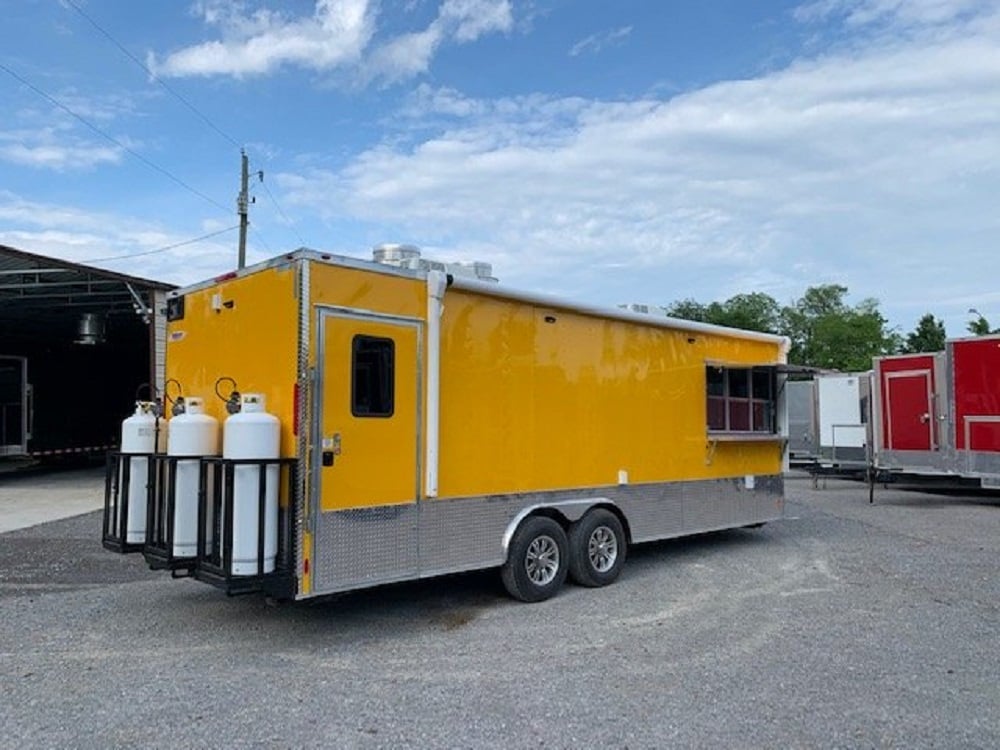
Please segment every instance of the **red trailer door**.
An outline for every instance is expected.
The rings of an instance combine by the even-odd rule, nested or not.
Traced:
[[[930,370],[910,370],[906,371],[884,373],[885,417],[887,432],[887,448],[894,450],[928,451],[933,449],[933,400],[932,377]]]

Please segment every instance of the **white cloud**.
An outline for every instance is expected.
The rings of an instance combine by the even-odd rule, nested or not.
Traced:
[[[0,128],[0,162],[60,172],[86,170],[105,164],[117,164],[122,161],[126,147],[130,148],[138,144],[126,136],[116,136],[117,143],[99,138],[65,110],[54,105],[35,104],[27,107],[11,108]],[[120,94],[96,95],[69,88],[56,93],[53,98],[76,116],[107,132],[113,120],[136,113],[135,102],[131,96]]]
[[[439,21],[446,26],[453,27],[453,36],[458,43],[471,42],[488,33],[509,31],[513,24],[512,10],[509,0],[446,0],[442,3],[439,13]]]
[[[452,90],[420,87],[404,110],[414,129],[365,152],[345,168],[279,176],[288,199],[326,214],[329,220],[363,221],[389,235],[423,244],[441,253],[492,261],[497,274],[506,282],[616,301],[665,301],[689,295],[708,300],[756,285],[785,302],[813,283],[846,282],[856,297],[892,295],[897,315],[919,316],[935,299],[954,300],[954,310],[935,313],[956,315],[992,293],[993,274],[980,273],[997,265],[993,240],[1000,228],[995,202],[1000,179],[1000,33],[990,18],[980,17],[925,39],[898,40],[798,63],[756,79],[723,83],[666,100],[602,102],[532,96],[489,101],[469,99]]]
[[[157,75],[169,77],[225,75],[236,77],[266,74],[287,65],[318,71],[357,70],[365,82],[379,77],[389,82],[426,72],[437,49],[445,42],[469,43],[488,33],[509,31],[513,25],[510,0],[443,0],[436,17],[427,28],[410,32],[376,43],[377,4],[368,0],[317,0],[313,13],[308,17],[292,18],[264,8],[249,12],[243,3],[228,3],[213,0],[195,5],[195,12],[206,24],[220,28],[221,38],[186,47],[169,54],[161,60],[152,52],[148,54],[148,65]]]
[[[569,52],[570,57],[574,57],[584,53],[596,54],[608,47],[621,43],[633,30],[633,26],[626,26],[594,34],[587,37],[573,45]]]
[[[367,64],[367,78],[371,79],[380,77],[388,81],[402,80],[427,71],[431,61],[441,41],[441,32],[433,26],[425,31],[400,35],[375,50]]]
[[[195,282],[235,265],[232,237],[225,234],[195,244],[185,245],[166,252],[149,255],[138,255],[188,240],[193,236],[148,219],[87,210],[75,206],[27,200],[10,191],[0,190],[0,243],[34,253],[86,264],[93,259],[133,255],[137,257],[94,264],[121,272],[165,282],[181,284]],[[212,218],[186,230],[198,234],[205,234],[224,228]],[[257,254],[251,254],[251,261],[262,259]]]
[[[21,129],[8,131],[0,131],[0,160],[18,165],[57,171],[86,170],[102,164],[116,164],[122,161],[123,149],[110,143],[87,141],[53,126],[36,130]]]
[[[990,9],[992,0],[815,0],[798,7],[794,13],[798,19],[804,21],[822,20],[834,16],[843,17],[849,25],[862,26],[874,23],[888,23],[896,25],[928,25],[946,23],[965,15]]]
[[[98,123],[107,123],[124,116],[135,114],[136,110],[136,103],[131,96],[123,94],[103,94],[83,93],[76,89],[70,88],[58,92],[55,97],[58,101],[79,116]]]
[[[168,77],[226,75],[237,77],[267,73],[283,65],[289,64],[316,70],[328,70],[357,62],[374,33],[375,10],[369,0],[317,0],[313,15],[291,20],[278,13],[263,9],[248,14],[242,3],[202,3],[195,7],[206,23],[220,27],[224,38],[187,47],[171,53],[160,62],[152,52],[148,57],[149,67],[158,75]]]
[[[53,144],[40,144],[30,145],[22,143],[7,143],[0,146],[0,160],[24,166],[53,169],[57,171],[91,168],[102,163],[118,163],[121,159],[121,151],[114,147],[91,145],[77,147]],[[0,141],[4,140],[4,134],[0,134]]]

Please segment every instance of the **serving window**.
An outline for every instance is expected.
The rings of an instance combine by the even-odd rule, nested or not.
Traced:
[[[755,433],[772,434],[777,431],[776,408],[776,368],[772,366],[754,367],[736,367],[717,365],[707,365],[706,371],[707,415],[707,428],[709,432]]]

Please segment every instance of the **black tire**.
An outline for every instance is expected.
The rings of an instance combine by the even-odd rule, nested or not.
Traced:
[[[605,509],[597,508],[587,512],[583,517],[571,526],[569,535],[570,555],[569,576],[577,584],[589,587],[599,587],[609,585],[619,577],[625,561],[627,544],[623,526],[615,514]]]
[[[501,569],[501,578],[506,589],[512,597],[524,602],[538,602],[552,597],[565,582],[568,566],[568,541],[565,531],[555,520],[546,517],[532,516],[523,521],[514,534],[509,547],[507,560]]]

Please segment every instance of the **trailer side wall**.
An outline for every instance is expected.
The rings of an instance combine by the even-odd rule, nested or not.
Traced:
[[[440,497],[454,497],[615,485],[624,477],[629,484],[781,473],[782,447],[776,435],[771,441],[721,442],[710,439],[706,429],[706,362],[749,365],[778,362],[779,344],[641,325],[451,289],[445,297],[442,325],[441,385],[444,395],[441,408]]]

